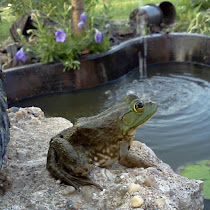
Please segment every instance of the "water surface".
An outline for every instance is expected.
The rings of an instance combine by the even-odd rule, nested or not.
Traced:
[[[118,80],[99,87],[86,90],[77,91],[73,93],[67,93],[57,94],[39,97],[23,101],[13,105],[22,107],[29,106],[37,106],[42,108],[46,116],[62,116],[74,122],[77,118],[85,116],[90,116],[100,112],[122,100],[127,93],[134,93],[143,99],[150,99],[158,103],[159,109],[152,119],[142,126],[137,130],[136,139],[145,143],[154,150],[158,157],[175,169],[184,164],[206,159],[210,159],[210,84],[210,70],[208,67],[189,64],[160,64],[158,65],[149,66],[147,74],[149,78],[140,80],[138,69],[135,69],[131,72]]]

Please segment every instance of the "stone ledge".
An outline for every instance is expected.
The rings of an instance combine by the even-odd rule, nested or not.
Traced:
[[[89,176],[103,187],[103,192],[92,186],[81,187],[81,192],[75,191],[73,187],[65,185],[51,177],[46,168],[46,160],[50,138],[64,129],[73,125],[68,120],[59,117],[49,118],[44,117],[44,113],[39,108],[33,107],[30,108],[12,108],[8,110],[11,123],[11,139],[8,147],[8,151],[5,159],[3,172],[4,170],[13,185],[7,191],[0,203],[3,209],[43,209],[44,206],[47,209],[87,209],[130,209],[139,207],[138,209],[194,209],[194,210],[203,209],[203,197],[202,192],[203,186],[203,182],[198,180],[190,180],[175,173],[170,166],[162,162],[155,154],[152,150],[143,143],[134,141],[130,151],[143,159],[143,161],[152,163],[156,166],[145,169],[141,168],[130,169],[122,166],[116,163],[109,169],[100,168],[93,166]]]

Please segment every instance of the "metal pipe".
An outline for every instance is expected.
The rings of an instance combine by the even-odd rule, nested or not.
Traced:
[[[136,26],[143,21],[140,20],[143,18],[144,18],[147,26],[158,26],[158,27],[162,24],[168,25],[173,23],[175,19],[176,15],[176,13],[175,8],[173,4],[167,1],[164,1],[157,5],[153,4],[148,4],[132,11],[130,15],[130,21],[129,21],[132,26]]]
[[[172,24],[174,21],[176,16],[176,12],[175,8],[173,4],[167,1],[163,1],[165,2],[162,2],[158,5],[161,10],[163,15],[162,22],[163,23],[167,25]]]

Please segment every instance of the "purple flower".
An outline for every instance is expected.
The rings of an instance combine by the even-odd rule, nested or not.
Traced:
[[[23,50],[20,50],[18,51],[17,52],[15,55],[15,58],[16,60],[20,60],[25,63],[26,62],[26,58],[25,54]]]
[[[55,33],[56,38],[56,42],[63,42],[61,43],[65,42],[67,36],[65,32],[61,29],[58,29]]]
[[[95,42],[97,43],[101,43],[103,40],[103,33],[98,30],[97,30],[95,34]]]
[[[78,28],[81,28],[79,29],[85,28],[85,23],[82,21],[81,21],[77,24]]]
[[[87,18],[85,13],[83,12],[80,16],[80,21],[85,22],[86,22]]]

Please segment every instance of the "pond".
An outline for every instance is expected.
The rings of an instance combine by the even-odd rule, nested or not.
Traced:
[[[145,143],[154,150],[158,157],[171,166],[175,170],[180,166],[189,162],[195,162],[199,160],[210,159],[210,129],[210,74],[209,67],[193,64],[170,63],[164,64],[149,65],[147,73],[147,78],[143,79],[138,79],[140,78],[138,69],[133,69],[131,72],[119,79],[101,86],[94,88],[67,93],[57,94],[42,96],[26,100],[10,105],[11,106],[19,106],[23,107],[30,106],[36,106],[41,107],[47,117],[56,116],[64,117],[74,122],[80,117],[95,115],[122,100],[126,94],[134,93],[143,99],[150,99],[158,104],[159,107],[157,112],[152,119],[138,129],[136,135],[135,139]]]

